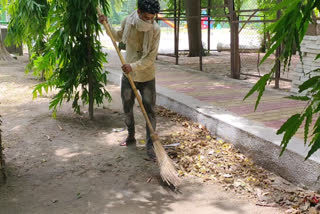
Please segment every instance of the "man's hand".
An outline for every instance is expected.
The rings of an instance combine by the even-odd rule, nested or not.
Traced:
[[[99,17],[99,21],[102,25],[104,21],[107,23],[108,23],[108,18],[104,15],[100,15]]]
[[[133,71],[132,68],[130,64],[124,64],[122,67],[123,72],[127,74],[128,74]]]

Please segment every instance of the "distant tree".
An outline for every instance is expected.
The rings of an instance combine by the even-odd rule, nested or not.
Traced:
[[[201,15],[200,6],[201,6],[200,1],[189,0],[185,0],[186,13],[187,19],[188,32],[189,42],[189,55],[190,57],[199,56],[201,50],[203,52],[203,48],[201,43],[200,42],[201,38],[201,34],[200,32],[201,28],[200,15]]]
[[[6,49],[2,40],[2,36],[1,31],[0,29],[0,61],[9,61],[13,60],[13,59],[9,53]]]
[[[33,67],[34,59],[37,57],[42,55],[45,49],[45,44],[47,39],[46,24],[49,9],[49,5],[47,0],[12,0],[8,2],[8,0],[2,0],[2,5],[6,5],[2,10],[7,10],[11,17],[9,23],[8,28],[8,32],[5,43],[8,45],[21,45],[23,43],[27,45],[30,53],[30,62],[27,68],[28,72]],[[40,71],[35,69],[34,74],[39,77],[44,75],[43,69]]]
[[[204,53],[203,48],[200,42],[200,35],[201,25],[200,18],[201,12],[200,8],[204,8],[208,6],[208,0],[199,1],[189,0],[181,0],[181,12],[186,12],[188,30],[189,44],[189,56],[199,56],[201,49],[203,55]],[[219,15],[223,15],[223,14],[227,15],[229,13],[228,6],[228,0],[209,0],[211,5],[213,8],[211,14]],[[243,4],[248,2],[250,0],[234,0],[235,4],[235,10],[239,10]],[[166,0],[169,9],[174,9],[174,5],[176,0]],[[215,18],[216,24],[220,21],[231,20],[226,17],[218,17],[220,18]],[[225,5],[225,8],[217,7],[219,8],[213,6],[217,6]],[[236,17],[239,19],[239,16]]]
[[[13,59],[10,55],[6,49],[4,45],[4,41],[2,41],[2,33],[0,29],[0,61],[6,61],[10,60],[9,61]],[[4,18],[6,14],[7,13],[1,13],[3,7],[2,6],[1,1],[0,4],[0,20],[3,21],[6,19]]]

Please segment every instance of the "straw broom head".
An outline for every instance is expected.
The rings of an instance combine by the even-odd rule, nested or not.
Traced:
[[[158,138],[157,134],[153,134],[152,136],[153,142],[154,151],[156,155],[158,165],[160,169],[160,174],[163,181],[167,183],[169,186],[172,185],[176,188],[180,185],[181,181],[182,180],[178,177],[178,173],[174,165],[172,160],[170,159]]]

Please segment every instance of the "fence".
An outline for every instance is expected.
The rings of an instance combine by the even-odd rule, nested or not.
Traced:
[[[227,0],[228,4],[220,5],[212,5],[210,0],[207,6],[201,8],[201,16],[198,18],[201,23],[202,44],[206,54],[205,56],[200,55],[198,59],[187,57],[188,49],[188,35],[186,25],[186,16],[180,12],[180,0],[176,0],[174,9],[170,10],[162,10],[157,20],[161,27],[161,37],[159,53],[168,56],[174,56],[175,60],[165,57],[160,57],[160,59],[197,69],[222,75],[227,75],[237,79],[242,78],[260,77],[271,70],[276,60],[276,54],[280,54],[280,49],[263,64],[258,66],[265,53],[264,52],[268,45],[269,34],[262,32],[270,23],[276,21],[277,17],[265,15],[269,8],[260,8],[256,0],[246,1],[241,6],[235,5],[233,0]],[[279,62],[275,78],[275,86],[277,89],[280,85],[280,80],[284,81],[284,85],[290,86],[290,73],[281,72]],[[293,70],[298,58],[293,56],[292,66],[287,70]]]

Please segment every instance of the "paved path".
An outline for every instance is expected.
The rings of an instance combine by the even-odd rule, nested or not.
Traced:
[[[305,106],[305,102],[295,101],[283,97],[290,95],[288,93],[267,89],[264,94],[260,103],[255,113],[254,108],[257,96],[256,94],[243,101],[244,96],[246,95],[253,85],[249,83],[239,80],[234,80],[230,78],[209,74],[202,72],[185,68],[181,66],[177,66],[160,61],[157,61],[157,66],[156,77],[158,86],[164,87],[192,97],[198,100],[217,107],[220,107],[237,115],[260,123],[267,127],[277,129],[293,114],[300,112]],[[109,54],[109,68],[119,69],[120,63],[114,51],[110,50],[106,50]],[[301,127],[295,137],[303,138],[303,129]]]
[[[161,63],[158,63],[157,78],[157,84],[187,95],[191,96],[196,99],[214,106],[221,107],[242,117],[259,122],[265,125],[265,126],[278,129],[292,114],[299,112],[304,108],[305,103],[283,98],[289,94],[280,93],[274,90],[270,90],[266,91],[255,113],[254,108],[257,96],[255,95],[243,101],[243,99],[253,85],[239,81],[228,78],[223,79],[220,77],[206,74],[200,72],[181,70],[180,67],[170,66]],[[298,133],[298,138],[303,136],[302,129],[301,128]]]

